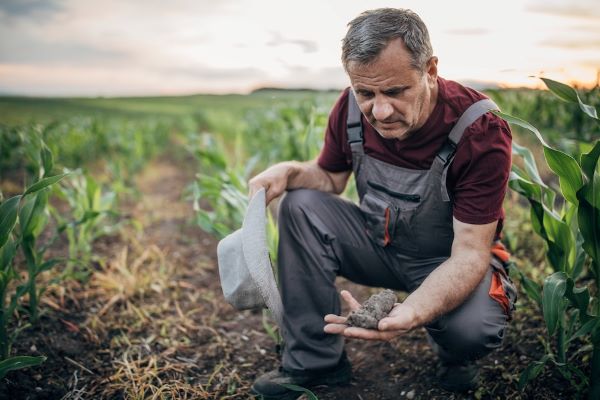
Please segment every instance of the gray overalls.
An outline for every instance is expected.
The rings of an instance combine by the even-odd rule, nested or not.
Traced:
[[[278,256],[280,288],[285,312],[282,333],[285,342],[282,359],[283,367],[288,370],[311,370],[336,366],[343,352],[343,337],[325,334],[323,316],[330,313],[340,314],[340,301],[334,282],[338,274],[356,283],[413,292],[430,273],[450,256],[453,237],[452,203],[446,189],[446,175],[458,143],[465,129],[486,112],[497,107],[491,100],[481,100],[466,110],[452,130],[429,170],[415,170],[394,166],[364,154],[360,111],[350,91],[348,119],[348,140],[352,149],[353,169],[360,200],[360,207],[338,196],[314,190],[302,189],[288,192],[280,204],[279,219],[280,234]],[[489,294],[493,271],[502,271],[503,285],[513,308],[516,293],[500,263],[493,257],[492,266],[473,294],[457,309],[439,318],[426,328],[439,356],[450,363],[478,359],[500,345],[509,317],[499,302],[491,298]]]

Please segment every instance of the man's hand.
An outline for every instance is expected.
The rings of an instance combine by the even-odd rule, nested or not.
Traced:
[[[266,203],[267,205],[275,198],[283,194],[288,185],[288,180],[293,168],[293,164],[288,162],[287,162],[274,165],[252,178],[249,182],[249,195],[250,199],[260,188],[265,188],[266,194]]]
[[[249,182],[249,196],[251,197],[261,188],[265,188],[266,192],[266,203],[268,204],[275,198],[281,195],[287,190],[302,188],[319,190],[326,192],[339,194],[343,191],[350,175],[352,171],[344,171],[336,173],[329,172],[319,167],[316,160],[302,162],[294,161],[287,161],[276,164],[254,177]]]
[[[378,330],[350,327],[345,324],[347,318],[332,314],[325,315],[324,319],[327,324],[324,328],[324,332],[332,334],[340,334],[346,337],[369,340],[381,340],[386,341],[420,326],[416,313],[412,306],[401,303],[396,303],[388,316],[379,321]],[[360,307],[360,303],[352,296],[350,292],[343,290],[340,294],[353,311]]]

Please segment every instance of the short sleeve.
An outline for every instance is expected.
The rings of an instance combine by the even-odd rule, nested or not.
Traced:
[[[490,114],[488,113],[466,130],[460,143],[452,168],[454,177],[453,206],[454,217],[464,223],[477,224],[487,224],[504,217],[502,205],[506,192],[511,166],[511,147],[512,137],[508,124],[499,118]]]
[[[328,123],[326,129],[323,147],[318,158],[318,165],[325,170],[332,172],[338,172],[347,171],[352,169],[352,159],[347,141],[346,124],[349,87],[340,96],[329,115]]]

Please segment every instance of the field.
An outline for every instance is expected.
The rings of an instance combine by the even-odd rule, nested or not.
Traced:
[[[216,261],[217,240],[241,226],[249,178],[275,162],[291,159],[306,160],[318,155],[329,110],[339,93],[333,92],[263,90],[247,95],[128,98],[66,99],[0,98],[0,208],[37,182],[66,173],[60,180],[22,198],[15,229],[0,240],[0,284],[2,297],[0,344],[5,350],[0,359],[0,398],[21,399],[216,399],[245,399],[255,377],[278,366],[277,333],[267,311],[235,311],[222,297]],[[319,399],[565,399],[585,397],[595,380],[591,361],[600,324],[596,324],[597,290],[594,261],[581,250],[572,256],[575,267],[556,268],[551,247],[539,233],[523,189],[515,186],[506,196],[505,242],[514,257],[511,274],[519,289],[518,308],[501,348],[479,361],[482,375],[482,387],[467,394],[449,394],[435,385],[435,358],[421,329],[388,342],[376,343],[350,340],[346,347],[355,372],[351,386],[336,388],[319,387],[311,389]],[[580,116],[579,106],[562,102],[547,91],[506,90],[489,92],[505,112],[525,119],[540,129],[549,145],[577,157],[590,151],[600,136],[600,125],[593,119]],[[557,272],[565,272],[578,288],[590,287],[583,311],[574,312],[561,297],[559,322],[549,323],[547,296],[537,298],[545,279]],[[544,160],[549,154],[530,132],[514,126],[514,141],[531,150],[539,169],[540,178],[558,193],[564,187]],[[363,301],[378,289],[360,286],[340,278],[338,283]],[[3,361],[17,356],[46,357],[31,359],[5,372]],[[598,88],[580,94],[585,102],[598,105]],[[515,155],[515,165],[528,172],[527,158]],[[276,245],[275,221],[269,227],[272,251]],[[0,217],[0,239],[6,222]],[[345,195],[355,197],[351,186]]]

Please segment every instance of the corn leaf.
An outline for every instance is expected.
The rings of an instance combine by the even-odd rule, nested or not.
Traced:
[[[44,172],[44,176],[46,176],[52,173],[52,170],[54,166],[54,162],[52,153],[48,147],[43,141],[41,144],[40,157],[41,159]]]
[[[583,186],[583,175],[578,163],[573,157],[561,151],[545,146],[544,148],[544,152],[546,160],[550,169],[558,175],[561,192],[566,199],[573,204],[578,205],[578,200],[576,194],[579,189]]]
[[[579,228],[583,238],[583,247],[587,254],[592,258],[593,266],[593,270],[597,279],[600,279],[600,179],[596,171],[598,167],[600,156],[600,141],[598,141],[590,153],[582,155],[581,160],[584,172],[588,178],[586,184],[576,193],[579,200],[578,215]]]
[[[9,371],[15,370],[39,365],[45,361],[47,357],[41,356],[34,357],[30,356],[14,356],[16,357],[11,357],[4,360],[0,361],[0,379],[4,378]]]
[[[561,324],[561,319],[563,315],[565,307],[564,297],[567,285],[567,276],[562,272],[556,272],[545,279],[543,287],[543,293],[542,302],[544,319],[547,325],[548,330],[550,337],[554,334]]]
[[[65,177],[69,173],[65,173],[53,176],[42,179],[28,187],[23,196],[25,196],[36,192],[59,181]]]
[[[307,396],[308,400],[318,400],[318,398],[313,392],[306,388],[297,385],[289,384],[282,384],[280,385],[284,387],[291,390],[304,393]]]
[[[19,202],[22,196],[18,195],[19,196],[14,196],[0,204],[0,248],[7,242],[8,238],[16,223],[19,205]]]
[[[45,211],[48,200],[48,190],[43,190],[38,192],[32,197],[26,198],[25,202],[19,213],[19,218],[21,229],[22,237],[37,236],[47,221],[47,217],[44,211]]]
[[[522,127],[532,132],[544,148],[544,154],[548,165],[552,171],[558,175],[560,187],[564,197],[573,204],[578,204],[578,202],[576,194],[583,184],[583,177],[581,169],[575,159],[569,155],[563,152],[550,147],[545,141],[538,130],[534,126],[519,118],[497,111],[492,112],[504,119],[508,122]]]
[[[590,302],[591,297],[589,291],[587,287],[576,287],[573,279],[569,278],[567,280],[567,287],[565,293],[565,297],[569,299],[571,303],[575,308],[579,310],[580,318],[585,318],[587,314],[587,310]]]
[[[529,381],[534,379],[540,374],[548,360],[550,359],[550,355],[545,355],[540,361],[536,361],[530,364],[523,372],[520,377],[518,384],[518,389],[523,390]]]
[[[541,178],[533,155],[530,150],[526,147],[518,145],[514,140],[512,143],[512,153],[522,157],[524,161],[527,174],[530,179],[531,180],[541,186],[546,187],[546,186]]]
[[[13,239],[9,237],[3,246],[0,247],[0,271],[4,272],[8,271],[16,252],[16,244]]]
[[[598,120],[598,116],[597,111],[593,106],[583,103],[576,90],[569,86],[559,82],[549,79],[545,78],[541,78],[551,92],[564,101],[578,104],[582,111],[594,119]]]
[[[585,323],[570,337],[569,336],[568,342],[570,342],[579,337],[584,336],[590,333],[595,330],[599,325],[600,327],[600,318],[596,317],[592,319],[591,319]]]

